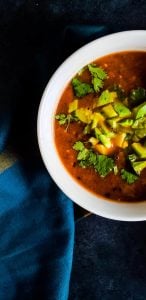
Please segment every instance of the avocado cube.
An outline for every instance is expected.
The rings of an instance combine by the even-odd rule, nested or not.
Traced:
[[[144,146],[140,143],[139,143],[133,142],[135,143],[131,143],[133,144],[131,145],[134,150],[138,155],[140,158],[146,158],[146,147]]]
[[[130,109],[121,102],[116,102],[112,105],[114,106],[114,110],[118,113],[119,117],[121,117],[125,118],[130,116],[131,114],[131,113]]]
[[[128,127],[132,126],[133,122],[133,120],[131,119],[125,119],[121,121],[120,120],[119,124],[124,127]]]
[[[110,103],[115,101],[116,98],[117,100],[117,93],[115,92],[111,92],[108,90],[104,90],[101,94],[99,98],[97,100],[97,107],[103,106]]]
[[[139,176],[140,174],[145,167],[146,169],[146,161],[135,161],[137,162],[133,162],[131,163],[134,170]]]
[[[144,102],[136,108],[135,109],[136,115],[136,119],[138,119],[144,117],[146,114],[146,102]]]
[[[118,117],[113,117],[115,118],[108,119],[106,120],[109,125],[110,125],[112,129],[117,129],[119,127],[119,123],[118,122],[122,119]]]
[[[103,145],[107,148],[111,148],[112,144],[110,138],[103,134],[100,134],[99,137],[99,139]]]
[[[105,117],[110,118],[116,117],[117,115],[117,114],[114,109],[112,105],[110,104],[107,105],[102,108],[102,112],[104,113]]]

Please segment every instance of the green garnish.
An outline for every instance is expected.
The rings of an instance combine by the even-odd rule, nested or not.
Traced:
[[[101,78],[94,77],[92,80],[92,82],[95,92],[101,91],[100,90],[103,86],[103,80],[99,79]]]
[[[100,67],[97,67],[97,66],[93,64],[89,64],[88,67],[89,70],[92,76],[92,82],[95,92],[99,92],[102,87],[103,87],[104,81],[107,77],[107,73]]]
[[[105,80],[107,77],[107,73],[104,71],[106,70],[104,70],[100,67],[98,67],[94,64],[90,64],[89,63],[88,68],[92,76],[98,78],[102,80]]]
[[[146,100],[146,89],[145,89],[141,87],[136,88],[138,89],[133,89],[130,93],[130,101],[131,99],[130,103],[134,106],[142,103],[145,98]]]
[[[71,122],[78,122],[81,126],[80,138],[86,139],[85,144],[81,141],[74,143],[73,148],[77,153],[77,157],[78,165],[83,168],[92,167],[101,177],[105,177],[111,172],[116,175],[120,174],[123,180],[130,184],[134,183],[139,177],[143,169],[146,168],[146,89],[139,87],[137,89],[133,89],[127,97],[121,86],[116,85],[110,86],[106,86],[106,89],[102,89],[104,85],[104,81],[108,76],[105,70],[95,64],[89,64],[77,76],[72,79],[72,84],[75,96],[70,103],[69,102],[67,113],[61,113],[56,115],[55,118],[59,123],[61,125],[66,125],[66,131]],[[120,149],[124,152],[128,163],[131,167],[134,173],[132,173],[124,169],[120,171],[113,158],[117,150]],[[83,82],[79,78],[85,70],[90,78],[89,83]],[[89,97],[89,104],[87,101],[76,99],[94,93],[92,98]],[[98,95],[94,94],[98,91]],[[84,147],[86,143],[88,147]]]
[[[133,183],[137,180],[138,180],[139,176],[136,175],[132,173],[127,171],[124,169],[121,170],[121,175],[122,179],[126,181],[128,184],[132,184]]]
[[[81,141],[77,141],[73,146],[73,149],[77,151],[79,151],[77,157],[78,162],[79,160],[79,165],[84,168],[91,166],[96,170],[101,177],[104,177],[108,175],[114,168],[114,161],[112,158],[108,157],[105,155],[99,155],[90,149],[87,149]]]
[[[57,119],[58,121],[61,126],[62,125],[66,124],[67,120],[67,115],[62,113],[58,114],[55,116],[56,121]]]
[[[72,121],[73,122],[78,121],[78,118],[73,114],[69,114],[59,113],[61,114],[57,114],[55,117],[56,121],[57,119],[60,125],[64,125],[67,124],[67,129],[69,125]]]
[[[105,177],[106,176],[112,171],[113,171],[114,167],[114,160],[111,158],[105,155],[99,155],[98,154],[97,159],[95,166],[95,169],[99,174],[101,177]]]
[[[92,85],[81,81],[77,78],[73,78],[72,83],[74,91],[76,96],[80,98],[87,95],[87,94],[95,92],[94,91]]]
[[[77,151],[81,151],[84,150],[85,147],[83,143],[84,142],[78,141],[73,145],[73,149]]]

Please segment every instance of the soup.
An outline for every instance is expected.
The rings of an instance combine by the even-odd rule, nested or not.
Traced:
[[[56,111],[55,120],[55,141],[57,150],[64,165],[69,172],[82,186],[96,194],[109,199],[120,201],[141,201],[146,200],[146,52],[140,51],[126,51],[108,55],[96,60],[78,72],[68,84],[61,97]]]

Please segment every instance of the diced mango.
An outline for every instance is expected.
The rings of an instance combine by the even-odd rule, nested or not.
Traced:
[[[105,118],[104,117],[101,113],[97,112],[94,112],[92,115],[92,123],[91,127],[93,130],[96,126],[97,128],[97,125],[102,123],[103,122]]]
[[[94,137],[90,137],[89,142],[94,146],[100,141],[98,139]]]
[[[77,110],[78,106],[78,99],[73,100],[70,104],[69,102],[69,106],[68,113],[72,113],[73,111]]]
[[[83,123],[90,124],[92,120],[92,111],[86,108],[80,108],[76,110],[75,113],[79,120],[83,122]]]
[[[123,148],[123,145],[126,135],[125,133],[120,133],[116,134],[116,135],[113,139],[113,141],[114,145],[118,147]]]
[[[94,147],[95,150],[99,153],[105,155],[110,155],[112,152],[112,148],[107,148],[102,144],[98,143],[100,144],[96,144]]]

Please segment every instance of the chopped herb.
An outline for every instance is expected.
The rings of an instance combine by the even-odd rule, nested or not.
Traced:
[[[79,141],[75,142],[75,144],[73,145],[73,149],[77,151],[81,151],[85,149],[85,147],[83,143],[84,142]]]
[[[97,159],[95,166],[96,171],[98,172],[100,176],[104,177],[114,169],[114,160],[112,158],[108,157],[105,155],[99,155],[98,154]]]
[[[107,78],[107,74],[101,67],[97,67],[97,66],[93,64],[89,64],[88,67],[88,68],[90,72],[93,77],[100,78],[102,80],[106,79]]]
[[[90,148],[90,150],[86,148],[85,147],[84,145],[80,140],[73,145],[73,149],[79,152],[77,156],[77,161],[78,159],[79,163],[80,166],[85,168],[86,167],[93,166],[96,171],[98,172],[101,177],[104,177],[110,172],[114,169],[114,161],[112,158],[108,157],[105,155],[99,155],[95,153]]]
[[[90,93],[93,93],[94,91],[92,85],[84,82],[82,82],[78,79],[77,78],[73,78],[72,83],[74,91],[76,96],[80,98],[81,97],[85,96]]]
[[[77,158],[77,160],[81,160],[79,161],[84,160],[84,161],[88,158],[89,154],[89,150],[86,148],[82,149],[84,150],[79,151]]]
[[[97,67],[97,66],[93,64],[89,64],[88,67],[89,70],[92,76],[92,82],[95,92],[99,92],[101,88],[102,88],[104,83],[103,80],[105,80],[107,78],[107,74],[101,67]]]
[[[92,80],[93,85],[95,92],[101,91],[100,90],[103,86],[103,80],[99,79],[101,78],[94,77]]]
[[[73,122],[78,121],[78,118],[73,114],[67,114],[59,113],[61,114],[57,114],[55,117],[56,121],[57,119],[60,125],[64,125],[67,124],[67,128],[65,129],[67,129],[70,123]]]
[[[58,121],[61,126],[62,125],[66,124],[67,120],[67,115],[62,113],[58,114],[55,116],[56,121],[57,119]]]
[[[146,89],[145,89],[141,87],[136,88],[138,89],[133,89],[130,93],[130,101],[131,99],[130,103],[134,106],[135,105],[141,104],[142,103],[145,98],[146,100]]]
[[[121,175],[122,179],[126,181],[128,184],[132,184],[133,183],[137,180],[138,180],[139,177],[136,175],[132,173],[127,171],[124,169],[121,170]]]

